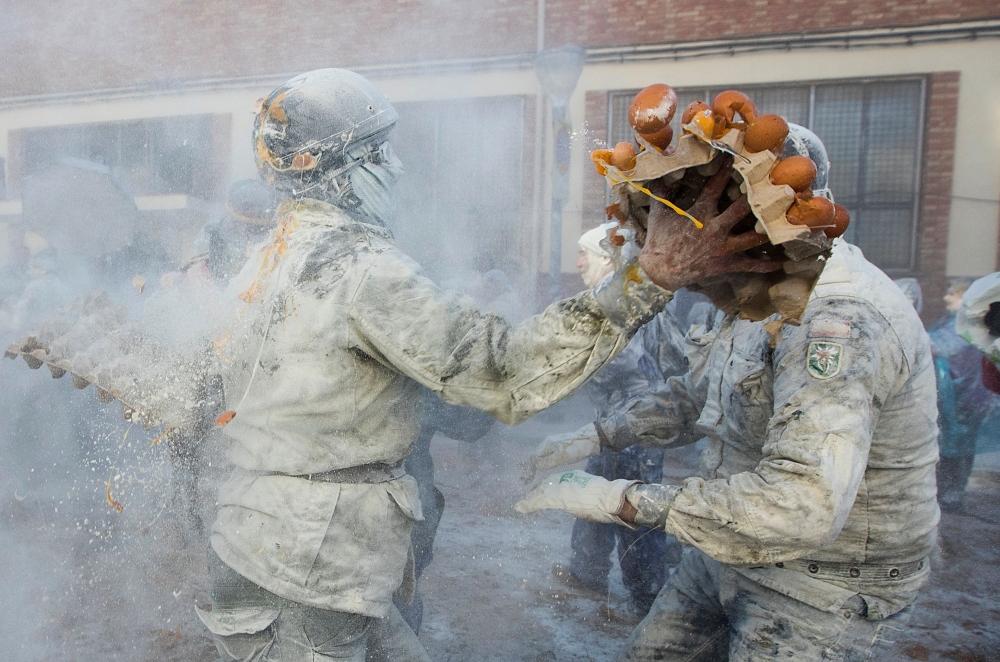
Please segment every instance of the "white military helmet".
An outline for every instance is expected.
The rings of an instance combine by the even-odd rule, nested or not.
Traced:
[[[348,70],[331,68],[311,71],[294,77],[273,91],[261,103],[253,128],[253,148],[258,170],[266,182],[294,198],[303,197],[333,198],[342,206],[348,208],[360,206],[360,200],[342,199],[351,196],[347,182],[350,171],[365,162],[391,158],[391,153],[381,147],[388,134],[398,121],[398,113],[378,88],[364,77]],[[358,156],[358,147],[367,147],[364,151]]]

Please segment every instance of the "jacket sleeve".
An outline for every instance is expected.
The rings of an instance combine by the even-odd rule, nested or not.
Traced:
[[[479,312],[469,297],[441,289],[423,275],[418,265],[396,249],[374,255],[348,305],[352,348],[430,388],[448,403],[477,407],[507,424],[515,424],[548,407],[578,388],[627,345],[635,330],[663,308],[673,295],[653,284],[640,272],[641,283],[615,274],[596,288],[550,305],[545,311],[513,328],[497,314]]]
[[[632,400],[622,410],[595,423],[602,445],[617,450],[636,445],[659,448],[677,447],[696,442],[701,437],[694,428],[707,399],[707,358],[718,332],[694,326],[680,344],[688,370],[681,375],[670,377],[657,388]]]
[[[601,369],[587,385],[585,389],[593,405],[598,417],[612,414],[632,399],[658,386],[663,381],[644,348],[641,336],[649,326],[648,324],[640,329],[624,349],[611,361]]]
[[[784,327],[783,338],[774,351],[774,410],[766,431],[762,459],[754,470],[715,480],[687,479],[681,487],[649,494],[643,505],[650,514],[649,499],[659,499],[659,514],[650,515],[669,533],[722,562],[732,564],[772,563],[802,557],[823,547],[837,537],[847,519],[864,476],[874,428],[881,409],[909,369],[892,326],[869,304],[854,299],[826,300],[807,315],[800,327]],[[849,323],[849,337],[838,337]],[[644,502],[641,493],[629,499]]]
[[[643,327],[642,332],[644,344],[648,353],[655,361],[659,371],[663,378],[684,374],[687,370],[687,364],[685,356],[685,336],[687,329],[683,328],[676,316],[667,308],[656,316],[650,323]]]

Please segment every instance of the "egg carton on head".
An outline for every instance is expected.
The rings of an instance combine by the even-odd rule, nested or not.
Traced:
[[[609,208],[609,213],[636,227],[640,240],[644,238],[649,196],[647,183],[661,178],[669,185],[682,180],[689,169],[698,168],[709,171],[723,153],[733,154],[734,178],[738,181],[740,192],[745,193],[756,222],[754,230],[767,236],[767,246],[779,247],[784,266],[782,271],[770,274],[728,274],[693,287],[706,293],[718,307],[728,311],[738,310],[742,317],[756,321],[775,316],[784,322],[793,323],[800,321],[810,294],[825,264],[833,243],[822,231],[789,222],[786,213],[796,199],[795,192],[790,186],[772,184],[770,174],[780,157],[768,150],[750,152],[744,148],[744,131],[732,129],[717,139],[705,134],[695,121],[684,126],[686,133],[679,138],[675,149],[657,150],[640,138],[639,143],[645,148],[636,157],[635,166],[627,171],[608,164],[605,176],[618,198],[618,203]],[[785,157],[790,153],[813,157],[806,143],[793,134],[786,143]],[[816,194],[828,197],[824,176],[821,190]],[[816,170],[826,172],[829,164],[824,161]]]

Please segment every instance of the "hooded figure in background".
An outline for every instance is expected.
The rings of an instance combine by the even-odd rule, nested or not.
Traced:
[[[994,396],[984,385],[980,351],[956,330],[957,314],[962,308],[963,296],[972,284],[972,278],[952,278],[944,298],[946,313],[928,329],[934,354],[939,388],[940,426],[940,459],[937,469],[938,500],[943,510],[950,512],[962,512],[966,489],[975,460],[977,439],[982,423],[992,408]]]
[[[552,575],[571,588],[584,588],[604,596],[608,589],[608,579],[612,564],[610,556],[617,546],[623,582],[629,593],[631,615],[638,620],[645,616],[666,579],[668,550],[671,568],[680,562],[680,543],[660,531],[641,528],[634,530],[620,526],[577,519],[573,526],[571,542],[572,553],[569,564],[555,563]],[[622,353],[597,374],[585,388],[598,419],[610,415],[629,401],[659,387],[666,377],[683,373],[686,368],[683,352],[684,334],[672,313],[666,308],[652,321],[643,326]],[[664,450],[634,446],[620,451],[607,449],[587,461],[586,472],[611,480],[624,479],[653,483],[662,481]],[[606,224],[588,231],[579,238],[577,266],[585,285],[592,287],[614,271],[611,252],[605,242],[608,231],[615,224]],[[659,366],[653,353],[647,351],[651,334],[668,344],[667,350],[658,353],[667,358],[668,366]],[[553,436],[570,438],[575,432]]]
[[[214,282],[223,286],[244,266],[253,247],[266,239],[276,224],[275,216],[281,197],[277,191],[258,179],[243,179],[232,184],[227,192],[226,214],[206,224],[202,229],[195,243],[201,254],[194,258],[185,270],[197,264],[202,264]]]
[[[534,457],[539,468],[576,461],[589,454],[636,445],[671,448],[706,439],[700,474],[675,485],[611,481],[577,471],[553,475],[516,507],[523,513],[555,507],[586,519],[609,521],[594,495],[605,495],[616,483],[636,515],[620,507],[618,519],[666,531],[691,548],[629,640],[619,660],[771,660],[878,659],[887,645],[883,632],[906,626],[917,594],[929,575],[929,556],[935,545],[939,512],[935,494],[935,468],[938,459],[935,373],[929,340],[916,311],[899,288],[852,245],[838,238],[798,326],[783,325],[772,339],[764,324],[741,319],[733,310],[709,333],[688,339],[702,347],[690,369],[580,433],[571,453],[545,440]],[[793,124],[786,148],[817,161],[816,195],[826,195],[827,158],[817,136]]]
[[[568,395],[625,348],[635,330],[659,311],[672,295],[646,278],[637,284],[616,273],[598,288],[557,303],[513,329],[499,315],[479,313],[470,298],[437,288],[411,259],[396,249],[385,225],[394,212],[392,190],[402,168],[386,139],[398,118],[393,106],[368,80],[347,70],[323,69],[292,78],[265,99],[254,124],[253,146],[261,176],[288,198],[277,210],[278,228],[232,282],[228,300],[235,304],[220,361],[227,411],[220,418],[236,471],[220,490],[211,536],[212,610],[198,610],[225,660],[426,660],[428,656],[393,604],[393,595],[408,603],[414,581],[410,529],[423,515],[416,482],[402,466],[419,434],[424,389],[450,403],[475,407],[514,425]]]

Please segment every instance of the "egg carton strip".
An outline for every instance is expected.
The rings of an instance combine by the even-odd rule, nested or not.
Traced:
[[[635,167],[624,172],[608,163],[606,179],[616,193],[628,192],[633,183],[641,184],[664,177],[670,182],[681,178],[687,169],[707,164],[722,151],[735,153],[734,168],[743,179],[741,188],[746,194],[752,211],[758,222],[756,230],[767,235],[772,244],[778,245],[796,241],[805,242],[805,246],[795,247],[789,254],[790,259],[803,259],[828,249],[832,242],[803,226],[789,223],[785,213],[794,200],[795,194],[791,187],[771,183],[769,174],[779,158],[767,150],[755,153],[748,153],[743,146],[744,132],[731,129],[713,145],[707,140],[688,132],[677,140],[676,149],[668,155],[648,148],[637,154]],[[696,129],[695,125],[685,125],[689,129]]]
[[[30,333],[8,346],[3,357],[14,359],[20,356],[32,370],[47,366],[54,379],[70,374],[75,388],[84,389],[93,384],[100,402],[121,401],[124,419],[140,424],[146,429],[162,425],[171,430],[170,436],[202,434],[208,428],[209,412],[218,406],[207,388],[207,359],[178,356],[139,330],[122,307],[112,302],[103,291],[84,296],[59,310]]]

